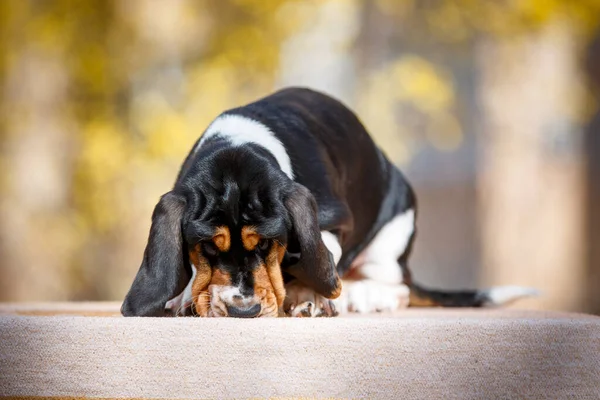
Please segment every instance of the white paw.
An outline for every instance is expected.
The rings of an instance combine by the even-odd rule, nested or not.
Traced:
[[[366,279],[365,280],[349,281],[343,281],[343,288],[341,296],[337,299],[333,300],[335,307],[340,313],[353,312],[362,313],[385,312],[394,311],[408,307],[409,301],[409,288],[403,284],[388,284]]]
[[[329,317],[338,315],[332,301],[316,293],[312,290],[294,281],[286,286],[286,297],[284,303],[284,310],[286,315],[293,317]]]

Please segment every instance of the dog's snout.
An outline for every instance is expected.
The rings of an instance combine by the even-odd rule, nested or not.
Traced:
[[[255,305],[245,308],[238,307],[226,305],[228,314],[230,317],[241,318],[251,318],[255,317],[260,313],[261,309],[261,304],[255,304]]]
[[[254,294],[250,296],[243,295],[239,287],[229,286],[210,285],[208,288],[211,298],[211,308],[213,316],[244,318],[251,318],[260,316],[263,311],[262,306],[262,298]]]

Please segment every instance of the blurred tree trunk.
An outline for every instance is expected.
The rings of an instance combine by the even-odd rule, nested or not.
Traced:
[[[586,208],[587,214],[586,223],[587,249],[586,294],[586,299],[585,306],[587,311],[600,315],[600,294],[599,290],[600,286],[600,112],[597,112],[593,119],[587,128],[585,134],[585,148],[587,165],[586,178]]]
[[[586,220],[587,250],[587,274],[586,309],[596,314],[600,314],[600,295],[598,290],[600,286],[600,111],[596,102],[591,120],[587,126],[585,132],[586,182],[586,204],[587,216]],[[587,51],[586,63],[587,81],[591,96],[595,94],[597,99],[600,92],[600,31],[596,33]]]
[[[277,82],[277,87],[294,86],[306,86],[320,89],[349,103],[353,102],[355,80],[354,60],[349,51],[359,30],[359,3],[355,0],[329,0],[311,6],[310,15],[299,30],[282,44],[280,54],[280,65]]]
[[[12,53],[16,57],[4,77],[2,99],[3,123],[7,129],[3,147],[3,167],[5,176],[0,207],[0,238],[2,259],[0,283],[0,300],[22,300],[65,299],[69,298],[71,255],[76,244],[72,242],[69,234],[74,228],[73,222],[69,217],[69,197],[74,145],[65,119],[68,78],[60,49],[37,46],[28,46]],[[19,43],[13,43],[13,52]]]
[[[481,70],[481,97],[484,120],[484,132],[480,156],[479,193],[479,210],[481,223],[483,278],[486,284],[512,284],[537,286],[542,292],[542,298],[518,305],[567,310],[582,310],[585,295],[582,290],[586,283],[584,264],[583,209],[583,190],[581,152],[573,121],[566,118],[570,110],[576,110],[582,99],[572,95],[573,89],[581,82],[576,62],[577,51],[569,26],[558,23],[550,25],[539,33],[521,37],[517,40],[503,39],[481,41],[479,48],[479,59]]]

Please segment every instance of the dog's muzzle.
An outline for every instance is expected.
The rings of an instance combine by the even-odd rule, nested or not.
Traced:
[[[212,285],[209,286],[210,300],[210,308],[212,312],[212,316],[223,317],[227,316],[237,318],[251,318],[259,316],[262,310],[261,299],[256,295],[247,296],[243,295],[237,287]]]

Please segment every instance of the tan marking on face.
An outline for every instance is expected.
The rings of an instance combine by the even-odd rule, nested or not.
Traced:
[[[253,227],[249,226],[244,226],[241,231],[242,241],[243,245],[246,250],[250,251],[254,250],[260,241],[260,237]]]
[[[260,317],[272,317],[277,316],[279,308],[277,298],[274,293],[272,285],[265,264],[261,264],[257,269],[253,271],[254,283],[254,294],[260,299],[261,309]]]
[[[272,290],[272,286],[265,264],[261,263],[259,267],[252,272],[254,281],[254,289],[255,293],[262,289],[268,290]]]
[[[266,259],[266,268],[277,302],[279,308],[283,307],[283,303],[286,294],[280,265],[283,259],[285,252],[285,247],[276,242],[274,242],[271,247],[269,254]]]
[[[210,282],[211,285],[228,286],[232,286],[232,282],[230,274],[219,269],[215,269],[212,274],[212,278]]]
[[[253,271],[254,285],[254,291],[256,296],[260,299],[262,311],[259,317],[277,317],[283,309],[283,304],[285,297],[285,290],[280,265],[285,252],[285,247],[277,243],[273,243],[266,259],[257,269]]]
[[[260,299],[261,311],[258,317],[275,317],[279,316],[282,312],[282,308],[278,306],[277,302],[277,298],[272,290],[260,289],[255,291],[255,295]]]
[[[194,281],[192,284],[192,298],[196,311],[199,316],[206,317],[209,309],[209,302],[210,298],[208,294],[207,288],[211,280],[212,274],[211,268],[206,258],[201,255],[201,247],[198,243],[189,253],[189,258],[191,263],[196,267],[197,273]]]
[[[253,273],[255,283],[254,288],[255,294],[260,300],[262,310],[259,317],[276,317],[282,313],[285,296],[285,289],[280,265],[285,253],[285,247],[277,243],[273,243],[264,263],[259,266]],[[220,310],[216,310],[211,303],[211,296],[210,289],[227,287],[232,285],[230,274],[219,269],[212,269],[208,261],[201,253],[201,246],[197,245],[190,252],[190,261],[197,267],[197,274],[192,287],[192,292],[196,313],[200,316],[224,316]],[[216,315],[215,311],[219,311],[219,315]]]
[[[228,226],[221,226],[216,229],[215,234],[212,239],[214,244],[221,252],[225,252],[229,251],[231,243],[230,232]]]
[[[216,288],[219,290],[225,287],[231,286],[231,275],[218,269],[212,270],[208,262],[204,257],[200,256],[200,259],[205,261],[202,263],[204,271],[208,270],[210,275],[205,273],[204,276],[209,278],[206,280],[198,281],[198,277],[200,276],[200,269],[198,269],[197,277],[192,287],[192,293],[197,315],[202,317],[215,316],[215,304],[211,303],[214,296],[213,290]]]

